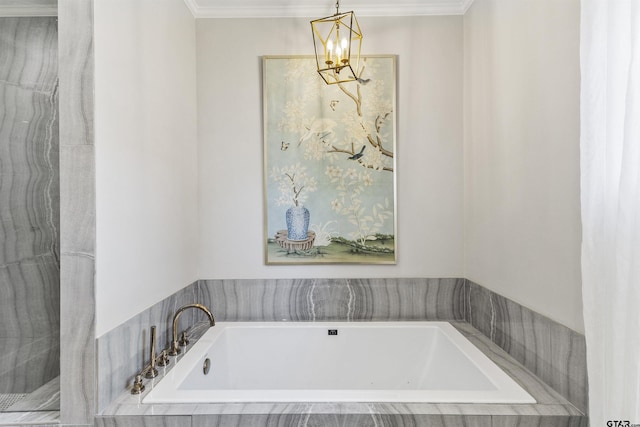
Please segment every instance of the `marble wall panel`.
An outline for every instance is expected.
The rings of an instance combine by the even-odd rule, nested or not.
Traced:
[[[93,32],[93,0],[58,0],[59,39],[60,157],[61,267],[61,309],[64,314],[61,318],[61,360],[60,421],[62,425],[92,425],[96,411],[95,291],[95,155],[93,122],[94,110],[93,95],[94,61]]]
[[[59,300],[59,260],[57,254],[43,254],[39,256],[0,266],[0,337],[26,337],[33,338],[53,336],[58,337],[60,313]]]
[[[98,411],[102,410],[119,394],[131,385],[133,378],[150,362],[150,327],[156,325],[157,353],[169,346],[171,340],[172,320],[176,311],[184,305],[197,302],[198,284],[195,282],[158,303],[97,339],[98,345]],[[178,331],[184,330],[198,321],[203,320],[199,310],[190,309],[183,312],[178,323]]]
[[[68,422],[64,424],[89,424],[89,420],[93,421],[95,390],[95,340],[93,306],[87,307],[91,303],[86,303],[94,298],[93,287],[87,285],[92,285],[95,273],[94,258],[80,255],[63,254],[61,261],[61,278],[69,283],[61,291],[61,309],[64,314],[61,319],[61,361],[60,365],[61,383],[60,405],[61,419],[66,416],[79,421]]]
[[[58,376],[59,372],[59,343],[57,335],[47,337],[40,337],[0,338],[0,345],[3,355],[0,359],[0,393],[30,393]]]
[[[0,413],[0,425],[8,427],[15,427],[27,425],[41,427],[68,427],[66,426],[62,426],[59,422],[59,415],[58,411],[42,411],[38,412],[14,412]]]
[[[586,346],[584,336],[574,331],[487,289],[471,281],[466,282],[466,321],[481,332],[506,351],[519,362],[566,398],[579,409],[586,413],[588,409],[588,391],[586,361]]]
[[[60,387],[59,376],[51,380],[33,392],[30,393],[19,401],[15,403],[8,408],[9,413],[18,411],[23,412],[48,411],[59,411]]]
[[[3,226],[0,231],[3,244],[0,248],[0,264],[4,265],[38,257],[43,254],[58,254],[59,202],[58,168],[57,101],[56,87],[49,93],[41,92],[0,81],[0,136],[0,156],[2,160],[0,171],[0,212],[2,216]],[[4,29],[0,21],[0,28]]]
[[[0,81],[39,92],[52,93],[57,85],[57,24],[54,17],[23,17],[17,18],[5,17],[0,19],[2,23],[0,33]]]
[[[588,417],[572,416],[501,416],[492,416],[492,427],[589,427]]]
[[[586,367],[586,342],[583,335],[552,321],[550,327],[551,333],[550,360],[562,363],[550,363],[542,379],[557,390],[571,402],[588,414],[588,379]]]
[[[97,417],[95,420],[95,427],[191,427],[192,424],[190,416],[141,416],[137,417],[133,416],[129,417],[123,416],[121,417]],[[208,426],[212,426],[214,424],[208,424]]]
[[[21,342],[18,352],[11,346],[0,346],[0,359],[5,366],[8,361],[13,361],[14,365],[0,374],[0,392],[24,393],[31,392],[59,373],[57,346],[60,314],[59,299],[59,200],[57,54],[57,24],[55,18],[0,18],[0,224],[0,340],[16,338]],[[38,349],[44,342],[54,345],[44,351],[25,353],[27,349]]]
[[[307,427],[420,427],[491,427],[491,416],[442,415],[404,414],[273,414],[251,415],[193,416],[192,427],[282,427],[286,426]]]
[[[397,320],[464,320],[464,281],[460,279],[276,279],[270,280],[205,280],[200,283],[201,301],[211,308],[217,320],[222,321],[374,321]]]

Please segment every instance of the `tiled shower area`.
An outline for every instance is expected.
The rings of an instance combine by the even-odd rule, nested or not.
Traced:
[[[2,17],[0,21],[0,132],[0,291],[0,411],[18,412],[40,410],[53,410],[59,408],[59,336],[60,314],[59,185],[58,134],[57,19],[50,17]]]

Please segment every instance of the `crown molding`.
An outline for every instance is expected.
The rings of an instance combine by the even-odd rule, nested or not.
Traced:
[[[302,17],[308,18],[329,15],[334,11],[323,5],[314,5],[299,3],[295,5],[285,4],[281,1],[255,3],[250,0],[239,0],[211,5],[203,5],[217,2],[210,0],[183,0],[195,18],[279,18]],[[423,16],[446,15],[463,15],[470,6],[474,0],[442,0],[418,1],[414,0],[404,1],[387,1],[374,4],[368,4],[351,1],[349,5],[345,10],[354,10],[358,16],[369,16],[373,17],[386,16]]]
[[[195,2],[195,0],[184,0],[184,2],[191,13],[196,19],[198,16],[199,11],[198,10],[198,6]]]
[[[57,6],[47,5],[0,5],[0,17],[21,17],[40,16],[44,17],[49,16],[57,16],[58,14]]]
[[[308,18],[328,15],[333,11],[322,5],[310,5],[298,4],[294,6],[273,2],[269,4],[251,4],[250,0],[235,0],[232,7],[228,3],[212,6],[201,6],[202,0],[183,0],[187,7],[195,18],[267,18],[300,17]],[[418,2],[414,0],[414,4],[400,1],[376,4],[358,4],[348,9],[356,11],[358,16],[369,16],[373,17],[386,16],[422,16],[445,15],[464,15],[474,0],[435,0]],[[57,7],[50,5],[0,5],[0,17],[51,16],[57,16]]]
[[[461,6],[463,11],[462,14],[465,14],[469,8],[470,8],[474,0],[462,0],[461,3],[462,3]]]

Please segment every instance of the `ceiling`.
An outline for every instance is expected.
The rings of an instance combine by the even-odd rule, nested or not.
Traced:
[[[183,0],[196,18],[267,18],[290,17],[321,17],[330,15],[335,12],[335,0]],[[474,0],[341,0],[340,11],[355,11],[357,16],[416,16],[439,15],[460,15],[465,13]],[[0,16],[51,16],[57,14],[57,0],[0,0]]]

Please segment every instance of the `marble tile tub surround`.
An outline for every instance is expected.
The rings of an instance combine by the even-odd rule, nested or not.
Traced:
[[[98,390],[98,411],[102,410],[120,393],[130,385],[133,378],[150,362],[150,327],[156,325],[157,353],[170,345],[172,330],[172,320],[175,313],[182,305],[198,302],[198,281],[193,283],[134,317],[106,334],[97,339],[98,362],[97,366]],[[179,332],[200,321],[205,320],[205,315],[198,310],[193,309],[183,312],[179,321]]]
[[[149,391],[140,396],[133,396],[124,391],[96,421],[96,425],[124,427],[165,425],[172,426],[245,426],[252,427],[293,425],[298,426],[409,426],[416,427],[420,426],[465,427],[471,426],[522,427],[587,427],[587,417],[549,386],[525,368],[479,331],[464,322],[451,321],[453,325],[475,345],[526,389],[536,400],[537,404],[461,404],[449,403],[431,404],[409,403],[243,403],[141,405],[140,401]]]
[[[127,387],[149,358],[149,328],[154,324],[157,328],[158,349],[168,347],[172,315],[183,305],[195,302],[204,304],[211,309],[217,321],[314,321],[329,320],[352,321],[393,320],[464,320],[464,281],[460,279],[298,279],[264,280],[253,279],[249,280],[203,280],[195,282],[173,295],[149,308],[123,324],[97,339],[98,355],[98,412],[102,411],[113,399]],[[180,330],[207,318],[198,310],[188,310],[180,317]]]
[[[464,320],[464,279],[450,278],[395,278],[391,279],[294,279],[260,280],[200,280],[200,301],[209,307],[219,321],[370,321],[401,320]]]
[[[465,279],[314,279],[244,280],[200,280],[179,293],[195,294],[195,300],[211,308],[217,321],[326,321],[443,320],[453,321],[463,320],[469,323],[477,333],[484,335],[545,381],[582,411],[586,413],[586,359],[584,355],[584,337],[577,333]],[[142,352],[147,340],[142,335],[154,321],[160,326],[159,318],[168,315],[153,315],[148,311],[99,338],[99,407],[103,410],[130,383],[137,365],[141,366]],[[168,299],[150,309],[162,314],[165,307],[175,304]]]
[[[60,257],[59,252],[59,167],[58,160],[59,144],[58,131],[57,24],[54,17],[33,17],[7,18],[0,18],[0,141],[0,156],[2,163],[0,170],[0,265],[0,345],[0,393],[29,393],[59,375],[59,352],[57,347],[60,315],[59,298]],[[52,347],[43,348],[43,344],[52,344]]]
[[[275,414],[243,414],[214,417],[207,415],[179,416],[144,416],[98,417],[96,421],[96,427],[260,427],[281,427],[286,426],[307,427],[469,427],[587,427],[587,423],[583,417],[514,415],[510,416],[474,415],[403,414],[394,413],[388,414],[313,414],[306,413],[291,414],[273,413]]]
[[[522,306],[467,279],[465,290],[466,297],[465,320],[472,326],[480,331],[532,372],[552,387],[583,412],[588,413],[588,387],[586,363],[586,345],[584,336],[558,323]]]

